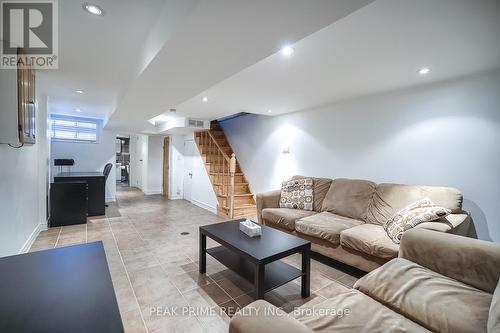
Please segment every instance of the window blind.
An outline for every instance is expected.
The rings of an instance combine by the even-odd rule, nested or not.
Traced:
[[[51,138],[55,140],[71,141],[96,143],[98,138],[97,139],[98,120],[94,119],[89,119],[55,116],[51,116]]]

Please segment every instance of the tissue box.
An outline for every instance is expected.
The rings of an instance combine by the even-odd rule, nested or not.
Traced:
[[[240,222],[239,229],[240,227],[240,231],[244,232],[247,235],[251,237],[256,237],[261,235],[262,231],[261,226],[247,219],[247,220]]]

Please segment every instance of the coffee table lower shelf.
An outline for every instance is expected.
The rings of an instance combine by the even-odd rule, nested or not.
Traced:
[[[251,283],[254,283],[254,277],[255,265],[246,259],[234,252],[222,246],[209,248],[205,251],[228,268],[247,280]],[[301,270],[298,269],[279,260],[265,265],[264,286],[264,291],[266,292],[276,288],[304,275]]]

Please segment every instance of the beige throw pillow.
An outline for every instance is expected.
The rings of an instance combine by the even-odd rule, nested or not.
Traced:
[[[437,206],[428,198],[424,198],[405,207],[394,215],[384,224],[384,228],[388,236],[394,243],[399,244],[404,232],[416,226],[421,223],[434,221],[447,216],[451,213],[451,210]]]
[[[282,184],[280,202],[280,208],[288,208],[306,210],[313,211],[313,180],[310,178],[304,178],[283,182]]]

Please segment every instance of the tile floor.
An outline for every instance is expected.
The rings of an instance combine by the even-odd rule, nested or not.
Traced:
[[[135,188],[118,188],[117,203],[109,206],[106,217],[90,218],[88,224],[54,228],[41,232],[29,251],[33,251],[101,240],[104,245],[121,315],[126,332],[227,332],[229,319],[236,310],[252,302],[252,285],[225,268],[211,257],[207,255],[207,275],[198,274],[198,226],[206,224],[221,222],[223,219],[184,200],[166,201],[161,195],[146,196]],[[299,306],[311,306],[353,285],[359,275],[351,270],[332,263],[321,258],[311,260],[311,296],[305,300],[300,297],[300,280],[294,281],[266,294],[265,299],[288,312]],[[300,255],[293,255],[284,260],[300,268]],[[208,240],[208,248],[217,244]],[[180,235],[187,231],[189,235]]]

